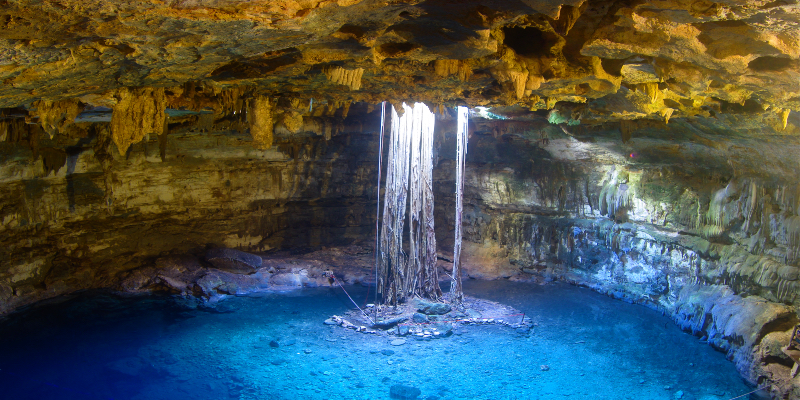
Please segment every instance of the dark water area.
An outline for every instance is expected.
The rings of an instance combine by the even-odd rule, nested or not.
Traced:
[[[61,302],[27,309],[0,321],[0,399],[133,399],[389,399],[393,385],[396,398],[443,399],[649,399],[726,400],[750,391],[724,356],[677,328],[669,319],[645,307],[619,302],[586,289],[560,284],[541,286],[503,281],[466,281],[464,291],[471,295],[501,302],[519,309],[538,324],[528,336],[502,326],[473,326],[459,328],[452,337],[430,340],[407,338],[406,344],[391,346],[392,337],[364,334],[322,324],[324,319],[352,308],[352,304],[339,288],[306,289],[294,292],[229,298],[213,309],[200,307],[193,301],[165,296],[119,297],[105,293],[85,293]],[[366,299],[367,287],[346,287],[357,302]],[[419,390],[401,392],[398,385]]]

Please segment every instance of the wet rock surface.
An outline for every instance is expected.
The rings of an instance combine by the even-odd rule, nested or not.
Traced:
[[[418,312],[423,314],[430,315],[441,315],[446,314],[451,311],[451,306],[446,303],[429,301],[424,299],[415,299],[414,304]]]
[[[233,249],[225,248],[218,248],[207,251],[205,259],[215,267],[219,269],[231,272],[248,273],[252,273],[258,270],[262,265],[262,261],[261,257],[248,253]]]

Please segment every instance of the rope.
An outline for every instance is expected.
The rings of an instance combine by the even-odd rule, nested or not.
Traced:
[[[340,282],[332,272],[330,272],[329,275],[339,286],[355,306],[374,326],[375,322],[364,312],[362,308],[358,306],[358,305],[344,288]]]
[[[760,390],[764,389],[768,387],[768,384],[767,386],[759,387],[752,391],[736,397],[734,397],[728,400],[733,400],[741,398],[745,396],[747,396]]]

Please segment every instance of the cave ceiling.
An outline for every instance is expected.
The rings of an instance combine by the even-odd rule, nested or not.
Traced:
[[[424,101],[433,106],[483,106],[505,111],[508,117],[522,119],[531,111],[556,123],[594,127],[614,121],[653,120],[664,124],[681,119],[712,130],[739,130],[785,135],[798,135],[797,112],[800,108],[800,8],[796,0],[739,1],[673,0],[626,1],[536,0],[502,1],[424,1],[328,0],[278,1],[199,0],[147,2],[66,0],[62,1],[4,1],[0,21],[0,105],[7,116],[28,113],[26,121],[40,124],[51,136],[73,122],[80,113],[102,106],[114,110],[115,141],[121,152],[147,134],[163,131],[164,109],[214,112],[216,116],[249,107],[266,115],[282,106],[288,131],[314,103],[342,106],[353,102]],[[273,128],[263,129],[250,123],[257,147],[269,147]],[[274,124],[273,118],[264,117],[254,124]]]

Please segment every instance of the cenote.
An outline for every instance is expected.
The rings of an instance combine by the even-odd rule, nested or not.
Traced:
[[[228,298],[214,307],[199,306],[192,300],[169,296],[121,297],[106,293],[88,292],[58,303],[37,306],[6,318],[0,326],[0,384],[7,399],[389,399],[392,386],[399,385],[419,389],[419,399],[667,399],[726,400],[750,391],[725,356],[677,328],[671,320],[645,307],[623,303],[584,288],[555,283],[543,285],[502,281],[469,281],[465,282],[465,293],[512,305],[532,319],[536,327],[524,335],[510,328],[490,325],[458,328],[451,337],[435,339],[408,338],[404,344],[393,346],[385,335],[369,335],[321,323],[324,319],[354,306],[339,288],[302,289],[294,292]],[[354,299],[364,299],[367,288],[345,286]]]
[[[0,8],[0,399],[473,399],[800,400],[800,3],[796,0],[699,1],[675,0],[312,0],[38,1],[6,0]]]

